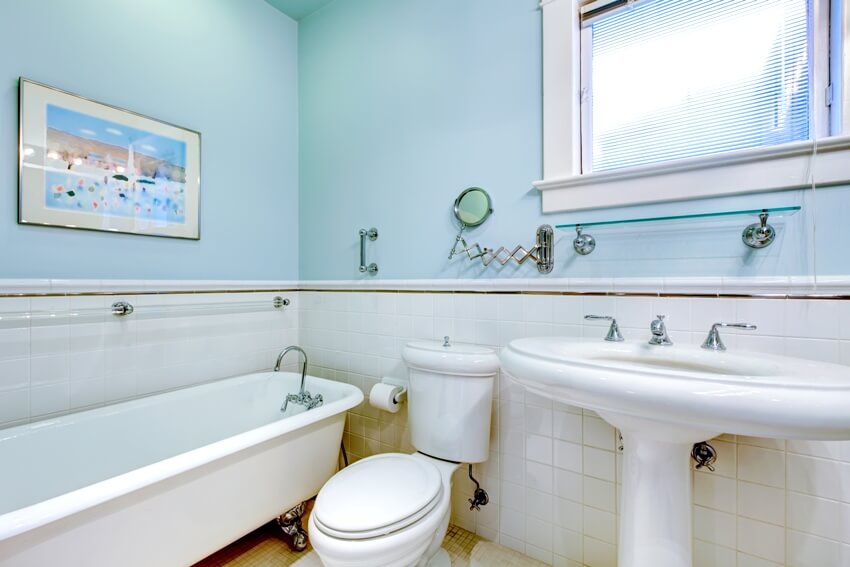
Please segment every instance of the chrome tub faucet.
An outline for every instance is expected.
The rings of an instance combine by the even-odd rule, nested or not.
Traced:
[[[275,372],[279,372],[281,367],[281,363],[284,357],[288,352],[293,351],[300,352],[303,357],[303,362],[301,372],[300,388],[298,394],[288,394],[280,409],[281,412],[285,412],[290,402],[305,406],[307,410],[313,409],[323,404],[323,397],[321,394],[311,395],[309,391],[305,390],[306,371],[308,360],[306,352],[298,346],[293,345],[285,348],[278,356],[274,369]]]

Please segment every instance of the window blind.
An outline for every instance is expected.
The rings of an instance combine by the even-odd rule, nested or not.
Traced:
[[[583,56],[583,65],[590,65],[590,84],[583,84],[589,93],[591,129],[591,166],[594,172],[808,139],[810,131],[809,1],[801,0],[645,0],[591,22],[590,53]]]
[[[621,9],[631,6],[635,0],[594,0],[583,4],[580,9],[580,19],[583,26],[587,25],[594,20],[603,16],[612,14]]]

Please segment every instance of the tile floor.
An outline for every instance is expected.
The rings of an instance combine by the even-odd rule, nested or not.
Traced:
[[[193,567],[286,567],[305,557],[312,549],[300,553],[292,551],[286,542],[278,536],[279,531],[275,522],[270,522],[194,565]],[[452,567],[469,567],[472,550],[481,539],[475,534],[454,526],[449,527],[443,546],[452,558]]]
[[[293,552],[287,543],[278,536],[279,530],[276,522],[270,522],[194,565],[193,567],[267,567],[290,566],[312,549],[308,545],[308,550],[301,552]]]

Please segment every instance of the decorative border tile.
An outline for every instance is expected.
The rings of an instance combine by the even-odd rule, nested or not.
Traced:
[[[248,293],[262,291],[287,292],[304,291],[352,292],[439,293],[461,293],[624,296],[645,297],[704,297],[832,299],[850,299],[850,276],[831,276],[816,278],[805,276],[773,277],[614,278],[490,279],[351,280],[308,280],[304,281],[234,280],[106,280],[34,279],[30,280],[0,279],[0,297],[14,297],[64,295],[88,295],[226,293]]]

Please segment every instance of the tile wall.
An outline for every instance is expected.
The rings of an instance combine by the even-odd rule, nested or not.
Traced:
[[[584,313],[615,314],[627,338],[645,339],[649,321],[659,312],[667,315],[671,337],[677,342],[701,342],[710,324],[719,319],[758,323],[758,332],[724,333],[727,347],[792,355],[850,364],[850,301],[681,297],[574,296],[469,292],[443,293],[301,291],[284,293],[293,303],[283,311],[204,313],[176,311],[171,315],[144,315],[146,307],[270,300],[277,292],[191,294],[195,286],[184,281],[179,294],[64,295],[48,288],[54,296],[0,297],[0,313],[106,308],[115,300],[128,300],[138,308],[134,317],[119,319],[107,314],[73,321],[61,317],[47,323],[0,320],[0,427],[224,377],[270,368],[281,347],[300,342],[311,356],[311,373],[360,385],[366,393],[381,376],[407,376],[400,349],[411,338],[435,339],[448,335],[455,340],[501,347],[513,338],[535,335],[604,337],[605,325],[585,323]],[[453,523],[553,565],[603,567],[616,565],[618,460],[616,432],[592,413],[529,395],[501,374],[494,395],[490,460],[474,468],[492,500],[481,512],[469,512],[466,500],[473,491],[464,469],[455,476]],[[803,442],[725,436],[712,442],[720,453],[715,473],[694,472],[695,567],[850,566],[850,443]],[[404,412],[384,414],[365,405],[350,413],[344,440],[353,459],[385,451],[411,451]],[[25,288],[10,282],[2,292],[19,294]],[[127,282],[121,289],[142,289]]]
[[[850,301],[820,300],[677,297],[576,296],[486,293],[395,293],[385,290],[378,292],[301,291],[299,338],[311,356],[312,373],[358,385],[366,393],[383,375],[407,377],[400,350],[409,339],[437,339],[449,334],[454,340],[501,347],[514,338],[538,335],[604,337],[606,326],[584,322],[583,314],[614,314],[627,338],[647,339],[649,322],[658,314],[666,314],[672,340],[681,343],[700,343],[715,320],[757,323],[758,332],[724,332],[727,348],[777,353],[850,364]],[[525,393],[503,373],[494,392],[490,459],[474,469],[492,501],[479,512],[469,512],[466,500],[473,491],[464,469],[457,472],[453,492],[453,523],[541,560],[559,566],[613,567],[616,563],[618,485],[620,462],[615,431],[594,414]],[[694,472],[694,567],[850,567],[850,443],[786,441],[725,435],[712,442],[719,453],[716,472]],[[349,414],[344,441],[354,459],[386,451],[411,451],[404,410],[391,415],[364,405]]]
[[[155,295],[63,295],[0,298],[0,427],[7,426],[216,379],[271,368],[281,347],[298,342],[297,293],[184,293]],[[109,314],[109,305],[118,300],[129,301],[137,309],[133,315],[121,318]],[[55,312],[56,319],[23,321],[6,315],[24,312]],[[284,295],[291,300],[290,306],[281,310],[273,310],[271,299],[277,295]],[[268,302],[269,309],[245,312],[234,304]],[[234,305],[214,312],[208,309],[183,309],[197,304]],[[126,288],[139,290],[146,286],[127,283]],[[69,310],[86,314],[78,317],[67,317]],[[0,294],[9,291],[9,286],[0,285]],[[93,310],[101,310],[103,315],[91,315]],[[150,314],[147,309],[157,309],[160,313]],[[99,286],[97,292],[110,291]],[[165,313],[157,308],[170,307]]]

